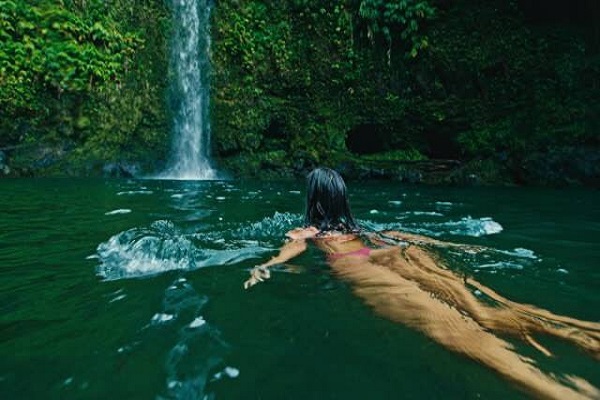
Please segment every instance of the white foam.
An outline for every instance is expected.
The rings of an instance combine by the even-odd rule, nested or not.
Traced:
[[[303,217],[299,214],[275,212],[273,216],[256,222],[235,224],[222,217],[218,217],[221,222],[205,231],[201,230],[194,233],[182,232],[173,222],[165,220],[156,221],[149,226],[136,227],[116,234],[98,245],[96,254],[87,258],[95,258],[99,260],[96,268],[97,274],[107,280],[146,277],[174,270],[193,270],[209,266],[221,266],[241,262],[248,259],[259,257],[264,253],[274,249],[265,243],[282,236],[289,230],[302,224]]]
[[[424,235],[439,236],[446,234],[477,237],[500,233],[504,229],[500,224],[488,217],[478,218],[465,217],[457,221],[437,222],[424,222],[405,224],[401,225],[395,224],[387,224],[382,230],[403,230]]]
[[[116,209],[105,213],[105,215],[109,216],[110,215],[114,215],[131,213],[133,211],[130,209]]]
[[[221,379],[224,375],[229,377],[233,379],[238,377],[240,373],[238,369],[237,368],[226,366],[223,371],[218,372],[213,375],[213,379],[217,380]]]
[[[292,190],[288,192],[291,194],[298,194],[302,193],[300,191]]]
[[[175,318],[175,316],[171,314],[161,313],[156,313],[152,318],[150,323],[157,324],[163,323],[171,321]]]
[[[377,231],[394,230],[403,231],[420,234],[427,236],[440,236],[446,234],[477,237],[487,235],[495,234],[504,230],[500,224],[488,217],[478,218],[465,217],[457,221],[437,222],[404,222],[382,223],[366,220],[358,221],[369,230]],[[400,220],[405,220],[406,216],[396,216],[395,219]],[[519,253],[525,254],[526,250],[519,250]]]
[[[500,261],[500,262],[478,265],[477,268],[486,269],[495,269],[493,270],[502,269],[513,269],[522,270],[523,268],[524,267],[520,264],[514,263],[515,262],[510,262]]]
[[[172,198],[180,199],[184,197],[184,194],[178,193],[176,194],[171,195],[171,199]]]
[[[443,216],[443,214],[438,212],[428,211],[413,211],[409,213],[416,216]]]
[[[499,233],[503,231],[503,227],[498,223],[494,221],[490,218],[482,218],[480,221],[482,229],[482,234],[486,234],[486,235]]]
[[[120,196],[124,195],[128,195],[145,194],[143,195],[153,194],[153,191],[145,190],[139,190],[135,191],[126,191],[118,192],[117,195]]]
[[[233,367],[229,367],[229,366],[224,369],[224,373],[230,377],[231,378],[236,378],[239,376],[240,372],[239,370]]]
[[[221,201],[226,199],[226,197],[222,196],[218,196],[216,197],[215,198],[215,199]]]
[[[402,204],[402,201],[398,200],[392,200],[388,201],[388,203],[394,205],[398,206]]]
[[[371,214],[378,214],[379,212],[378,210],[374,209],[373,209],[368,212]]]
[[[556,270],[558,272],[564,274],[568,274],[569,272],[568,270],[561,268],[560,268]]]
[[[258,246],[257,242],[245,242],[242,237],[246,236],[253,239],[268,236],[270,230],[272,235],[283,235],[277,224],[261,224],[246,226],[242,229],[234,231],[234,235],[241,237],[219,242],[223,238],[221,233],[215,231],[185,235],[178,230],[171,221],[157,221],[147,228],[134,228],[115,235],[105,242],[98,245],[97,254],[99,261],[97,268],[97,274],[108,280],[149,276],[173,270],[192,270],[208,266],[225,265],[239,262],[256,257],[270,249]],[[286,219],[282,218],[281,225],[288,225]],[[277,233],[272,232],[277,227]]]
[[[203,318],[202,316],[195,318],[189,325],[190,328],[197,328],[206,324],[206,322]]]
[[[452,221],[442,224],[442,226],[449,229],[448,233],[459,235],[473,236],[477,237],[487,235],[496,234],[504,230],[500,224],[488,217],[474,219],[470,217],[460,219],[460,221]]]
[[[157,221],[148,229],[132,229],[113,236],[106,242],[100,244],[97,250],[101,263],[98,268],[98,273],[108,279],[116,279],[124,277],[135,277],[154,274],[170,270],[181,269],[188,269],[193,261],[195,248],[190,240],[178,234],[171,222],[165,221]]]
[[[123,353],[130,350],[131,348],[128,346],[124,346],[122,347],[118,347],[120,348],[116,351],[119,353]]]
[[[286,212],[282,213],[276,211],[272,217],[267,217],[260,221],[249,224],[245,224],[230,233],[237,239],[249,239],[253,240],[268,239],[270,240],[274,237],[281,237],[288,231],[303,224],[303,217],[299,214],[294,214]]]
[[[125,294],[120,294],[122,295],[119,295],[109,301],[109,303],[113,303],[114,302],[119,301],[127,297]]]
[[[528,249],[522,248],[516,248],[512,251],[508,251],[498,250],[498,252],[511,256],[519,257],[522,258],[535,259],[537,260],[538,258],[533,251]]]

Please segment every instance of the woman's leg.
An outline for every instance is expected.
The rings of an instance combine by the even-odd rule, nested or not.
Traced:
[[[558,315],[536,307],[511,301],[473,279],[459,276],[442,265],[431,253],[417,246],[410,246],[401,250],[387,249],[375,251],[372,259],[378,264],[385,266],[407,279],[418,283],[420,288],[436,296],[448,304],[466,313],[478,323],[487,329],[519,336],[546,355],[552,354],[537,342],[531,335],[537,333],[552,335],[574,343],[590,353],[596,358],[600,359],[600,323],[585,321]],[[475,296],[468,286],[478,290],[496,304],[493,305],[485,304]]]
[[[510,344],[487,331],[473,319],[431,292],[423,289],[418,281],[408,279],[398,272],[398,268],[405,266],[408,270],[415,267],[411,261],[412,253],[406,259],[398,252],[386,255],[376,251],[370,261],[362,257],[345,257],[330,264],[336,274],[351,284],[355,293],[374,309],[376,313],[389,319],[417,329],[449,349],[468,356],[491,368],[535,395],[545,398],[560,399],[571,399],[600,398],[600,392],[583,379],[575,377],[565,378],[566,384],[542,372],[529,361],[516,353]],[[393,267],[381,265],[378,261],[384,261],[386,257],[396,259]],[[411,271],[413,279],[418,272]]]

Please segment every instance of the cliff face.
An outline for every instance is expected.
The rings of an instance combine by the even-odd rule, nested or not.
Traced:
[[[0,146],[8,156],[12,173],[21,175],[40,174],[63,174],[82,175],[98,173],[105,162],[127,160],[145,164],[154,157],[161,157],[168,147],[168,112],[164,97],[167,80],[170,13],[162,1],[133,2],[121,0],[110,1],[9,0],[0,2],[0,83]]]
[[[595,22],[600,18],[600,7],[583,0],[570,3],[549,2],[539,9],[532,1],[419,0],[334,0],[323,2],[296,0],[223,0],[213,3],[211,109],[213,154],[219,166],[235,175],[274,177],[301,175],[315,165],[326,164],[345,170],[349,176],[394,178],[411,181],[452,182],[575,183],[596,184],[598,171],[593,164],[600,145],[600,30]],[[160,169],[170,147],[171,110],[167,99],[171,14],[164,0],[124,1],[0,0],[0,150],[3,154],[0,174],[127,175]]]
[[[550,172],[571,154],[593,154],[599,148],[599,116],[600,60],[600,34],[594,20],[600,17],[600,7],[582,1],[568,5],[551,2],[538,9],[529,1],[366,1],[351,0],[320,3],[298,1],[272,2],[267,1],[219,2],[214,18],[214,39],[213,122],[216,151],[224,167],[241,174],[274,176],[300,174],[318,163],[346,169],[355,176],[407,176],[445,182],[501,182],[534,183],[597,182],[597,170],[583,159],[584,166],[559,168],[560,173]],[[433,176],[422,160],[458,160],[444,173],[436,167]],[[410,172],[393,172],[397,166]]]

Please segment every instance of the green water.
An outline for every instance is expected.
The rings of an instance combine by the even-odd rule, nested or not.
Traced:
[[[314,248],[294,260],[294,270],[275,270],[271,280],[246,291],[241,288],[250,267],[274,254],[286,230],[300,223],[304,196],[303,182],[208,182],[49,180],[0,180],[0,399],[93,398],[340,399],[476,399],[528,398],[519,390],[483,366],[448,351],[417,332],[377,317],[351,293],[351,287],[332,276],[322,255]],[[467,273],[509,298],[582,319],[600,321],[600,191],[511,188],[432,188],[387,182],[349,183],[353,211],[363,224],[373,229],[403,229],[461,243],[481,244],[499,250],[476,255],[447,254],[450,268]],[[574,347],[548,338],[539,339],[557,354],[549,359],[516,342],[522,353],[535,359],[545,371],[580,375],[600,387],[600,369],[597,362]]]

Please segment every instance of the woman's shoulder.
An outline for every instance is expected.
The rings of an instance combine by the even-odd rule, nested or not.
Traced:
[[[286,237],[287,237],[294,240],[301,239],[305,239],[314,238],[319,233],[318,229],[312,226],[308,227],[300,227],[292,230],[286,233]]]
[[[320,232],[317,238],[326,241],[345,242],[354,240],[358,237],[356,233],[348,233],[337,231],[329,231],[325,232]]]
[[[338,231],[321,231],[317,228],[313,226],[303,227],[296,228],[286,233],[286,237],[294,240],[307,239],[317,239],[326,241],[331,240],[338,242],[343,242],[353,240],[358,237],[356,233],[346,233]]]

